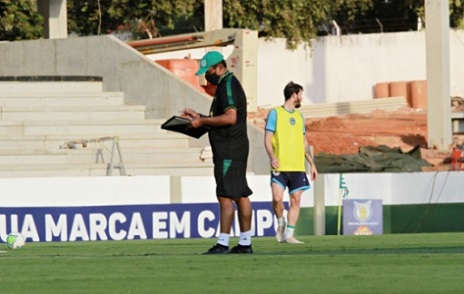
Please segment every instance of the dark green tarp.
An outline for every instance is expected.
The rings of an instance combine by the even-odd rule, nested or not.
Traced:
[[[400,148],[391,148],[384,145],[379,146],[360,147],[357,154],[343,155],[337,155],[322,153],[315,156],[315,162],[319,173],[336,173],[359,172],[415,172],[422,171],[422,167],[433,166],[421,158],[419,145],[407,153],[403,153]]]

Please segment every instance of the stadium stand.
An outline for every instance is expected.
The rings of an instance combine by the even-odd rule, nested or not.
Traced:
[[[211,159],[200,158],[204,147],[189,147],[188,138],[182,135],[162,130],[160,126],[164,119],[145,119],[145,105],[124,105],[124,93],[103,91],[101,78],[89,77],[87,79],[67,77],[32,77],[12,80],[4,77],[0,83],[0,108],[2,132],[0,136],[0,177],[92,176],[107,176],[109,164],[115,164],[116,168],[120,162],[111,162],[111,155],[115,151],[113,141],[104,138],[117,138],[127,175],[157,175],[161,174],[178,175],[210,175],[212,171]],[[64,144],[71,141],[84,142],[88,144],[77,144],[68,148]],[[116,160],[120,161],[119,156],[115,156]],[[111,175],[118,175],[117,171]]]

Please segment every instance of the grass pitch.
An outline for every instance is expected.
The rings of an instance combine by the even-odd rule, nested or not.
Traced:
[[[0,287],[7,292],[24,293],[245,293],[464,293],[464,233],[439,233],[435,234],[405,234],[370,236],[307,236],[299,237],[305,244],[277,244],[274,238],[253,238],[254,255],[200,255],[215,243],[216,239],[149,240],[49,243],[28,243],[21,249],[9,250],[4,243],[0,244]],[[231,245],[237,244],[237,238],[232,238]]]

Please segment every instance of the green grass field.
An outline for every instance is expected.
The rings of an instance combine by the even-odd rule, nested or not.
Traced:
[[[277,244],[273,238],[253,238],[254,255],[200,255],[215,243],[216,239],[149,240],[49,243],[28,243],[21,249],[9,250],[4,243],[0,244],[0,293],[203,293],[464,293],[464,233],[440,233],[436,234],[403,234],[372,236],[305,236],[300,238],[306,244]],[[233,238],[230,243],[234,246],[238,238]]]

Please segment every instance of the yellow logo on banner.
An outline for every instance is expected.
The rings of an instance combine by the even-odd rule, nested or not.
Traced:
[[[354,202],[355,206],[354,211],[354,215],[356,219],[360,222],[364,222],[369,220],[372,216],[373,212],[371,206],[372,200],[370,200],[363,203],[355,201]]]

